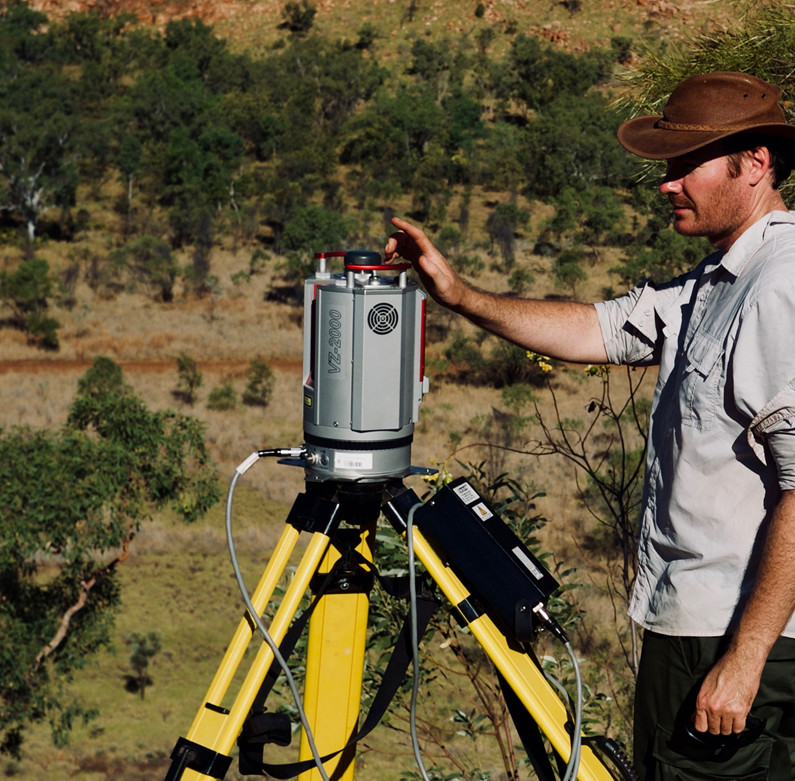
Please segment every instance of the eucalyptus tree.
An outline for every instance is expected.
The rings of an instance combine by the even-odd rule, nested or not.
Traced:
[[[64,686],[108,642],[121,595],[118,574],[142,521],[169,504],[184,521],[194,521],[219,499],[217,475],[206,448],[201,424],[195,419],[169,411],[152,411],[125,383],[119,366],[109,359],[99,357],[81,380],[66,424],[58,430],[14,428],[0,433],[0,607],[0,751],[19,756],[28,725],[49,720],[56,744],[65,742],[74,723],[94,714],[65,693]]]

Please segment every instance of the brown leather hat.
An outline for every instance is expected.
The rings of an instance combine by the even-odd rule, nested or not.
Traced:
[[[733,72],[715,72],[687,78],[674,88],[663,110],[663,114],[637,117],[621,124],[617,133],[619,142],[632,153],[648,159],[668,159],[688,153],[723,138],[748,131],[795,141],[795,125],[788,124],[779,102],[782,89],[750,75]]]

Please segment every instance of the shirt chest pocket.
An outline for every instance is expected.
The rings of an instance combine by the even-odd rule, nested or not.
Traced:
[[[687,349],[682,389],[683,408],[682,417],[684,423],[700,430],[708,430],[715,421],[717,410],[722,403],[722,396],[724,385],[724,362],[725,349],[723,344],[706,332],[697,332]]]

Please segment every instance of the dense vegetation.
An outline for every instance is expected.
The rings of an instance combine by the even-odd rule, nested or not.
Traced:
[[[561,283],[573,288],[579,276],[574,269],[587,244],[632,241],[620,206],[636,192],[636,165],[613,141],[618,118],[605,91],[624,45],[575,57],[519,32],[501,57],[489,54],[495,31],[485,23],[473,39],[414,40],[409,61],[387,70],[373,53],[379,44],[376,30],[366,24],[353,40],[332,41],[313,35],[306,20],[262,58],[235,53],[200,20],[171,21],[162,33],[123,17],[101,18],[97,13],[73,14],[56,23],[22,3],[11,3],[0,18],[0,223],[5,239],[23,245],[28,260],[0,277],[0,299],[7,304],[10,324],[25,329],[42,347],[57,348],[57,323],[44,315],[50,284],[48,268],[32,264],[40,240],[72,241],[90,234],[102,235],[115,249],[110,253],[90,254],[61,272],[67,288],[82,274],[94,288],[112,293],[126,284],[142,284],[161,300],[170,301],[179,274],[200,294],[212,288],[211,253],[222,234],[251,249],[285,254],[299,277],[308,252],[333,246],[380,241],[383,228],[371,236],[374,215],[388,215],[396,200],[410,198],[413,214],[449,244],[460,244],[468,233],[473,188],[495,193],[485,228],[507,264],[513,262],[514,236],[527,220],[516,202],[519,195],[557,203],[559,218],[546,229],[539,249],[569,249],[560,272]],[[94,213],[100,193],[112,192],[117,221],[103,221]],[[651,245],[665,225],[652,222],[642,240]]]
[[[616,52],[597,51],[577,58],[519,33],[502,60],[489,58],[488,26],[476,42],[415,40],[405,71],[384,69],[368,51],[377,45],[373,29],[362,29],[353,43],[297,34],[260,60],[235,54],[199,20],[170,21],[163,34],[135,26],[126,18],[101,19],[97,14],[76,14],[55,25],[23,4],[13,4],[2,18],[3,61],[3,204],[8,220],[21,222],[30,241],[42,231],[65,238],[86,227],[90,215],[72,213],[79,183],[99,188],[108,176],[118,176],[125,188],[117,206],[131,232],[144,232],[155,209],[167,215],[161,227],[173,248],[210,242],[219,225],[242,220],[245,209],[255,207],[276,248],[301,249],[309,239],[298,227],[310,207],[315,221],[349,207],[348,191],[357,193],[360,208],[398,191],[413,195],[418,218],[442,222],[453,186],[482,187],[515,195],[521,189],[534,196],[555,197],[564,186],[631,185],[632,173],[628,159],[609,140],[617,121],[601,93],[589,89],[610,79]],[[330,240],[340,231],[356,234],[355,226],[329,224]]]
[[[9,324],[22,328],[44,348],[58,348],[57,322],[44,313],[53,280],[36,255],[37,242],[47,238],[65,242],[96,233],[114,248],[110,253],[83,252],[82,262],[60,271],[66,289],[82,274],[95,289],[111,294],[126,285],[141,284],[162,301],[170,301],[180,275],[198,295],[213,289],[212,251],[223,235],[252,250],[252,272],[266,250],[285,256],[295,278],[302,278],[311,252],[331,246],[371,245],[381,240],[385,223],[396,203],[411,203],[411,216],[436,233],[443,246],[462,248],[473,229],[486,232],[518,293],[528,284],[528,272],[514,267],[515,236],[526,229],[528,213],[517,205],[520,197],[552,203],[556,212],[536,237],[535,252],[557,255],[554,272],[560,286],[576,295],[586,274],[583,261],[603,245],[622,246],[625,259],[614,270],[621,285],[646,277],[661,278],[690,265],[701,249],[678,238],[649,203],[647,186],[638,187],[638,164],[615,143],[614,131],[621,118],[610,99],[617,64],[627,58],[629,42],[615,37],[611,47],[576,56],[516,31],[494,55],[496,31],[485,23],[471,35],[440,39],[415,38],[407,61],[385,67],[378,55],[378,31],[366,23],[352,40],[332,40],[313,34],[311,6],[292,4],[285,9],[287,35],[262,57],[236,53],[199,20],[170,21],[163,32],[135,24],[130,16],[104,18],[95,12],[69,15],[55,23],[23,3],[10,3],[0,18],[0,230],[25,248],[26,261],[0,276],[0,299],[8,306]],[[677,68],[648,57],[642,99],[653,104],[656,96],[648,84],[667,90],[672,77],[698,67],[722,67],[713,47],[704,47],[700,59],[680,58]],[[721,43],[720,52],[731,51],[738,69],[756,47],[751,33]],[[469,225],[474,190],[491,193],[485,225]],[[768,50],[766,70],[757,56],[751,68],[786,83],[785,65]],[[117,219],[111,223],[94,215],[100,195],[111,192]],[[781,19],[765,11],[749,29],[781,31]]]

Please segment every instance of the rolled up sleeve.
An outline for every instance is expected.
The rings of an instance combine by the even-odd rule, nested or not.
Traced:
[[[782,490],[795,489],[795,347],[792,342],[792,335],[795,331],[795,286],[788,280],[780,280],[779,284],[763,292],[743,316],[743,323],[734,352],[734,394],[737,407],[751,418],[746,437],[756,455],[766,464],[775,463],[779,485]]]
[[[609,301],[601,302],[595,304],[609,363],[626,364],[646,362],[651,363],[660,336],[656,327],[655,306],[657,299],[657,292],[651,284],[633,289],[623,296]]]
[[[754,452],[764,464],[771,462],[776,465],[779,487],[783,490],[795,490],[795,379],[793,379],[758,413],[749,426],[747,437]]]

